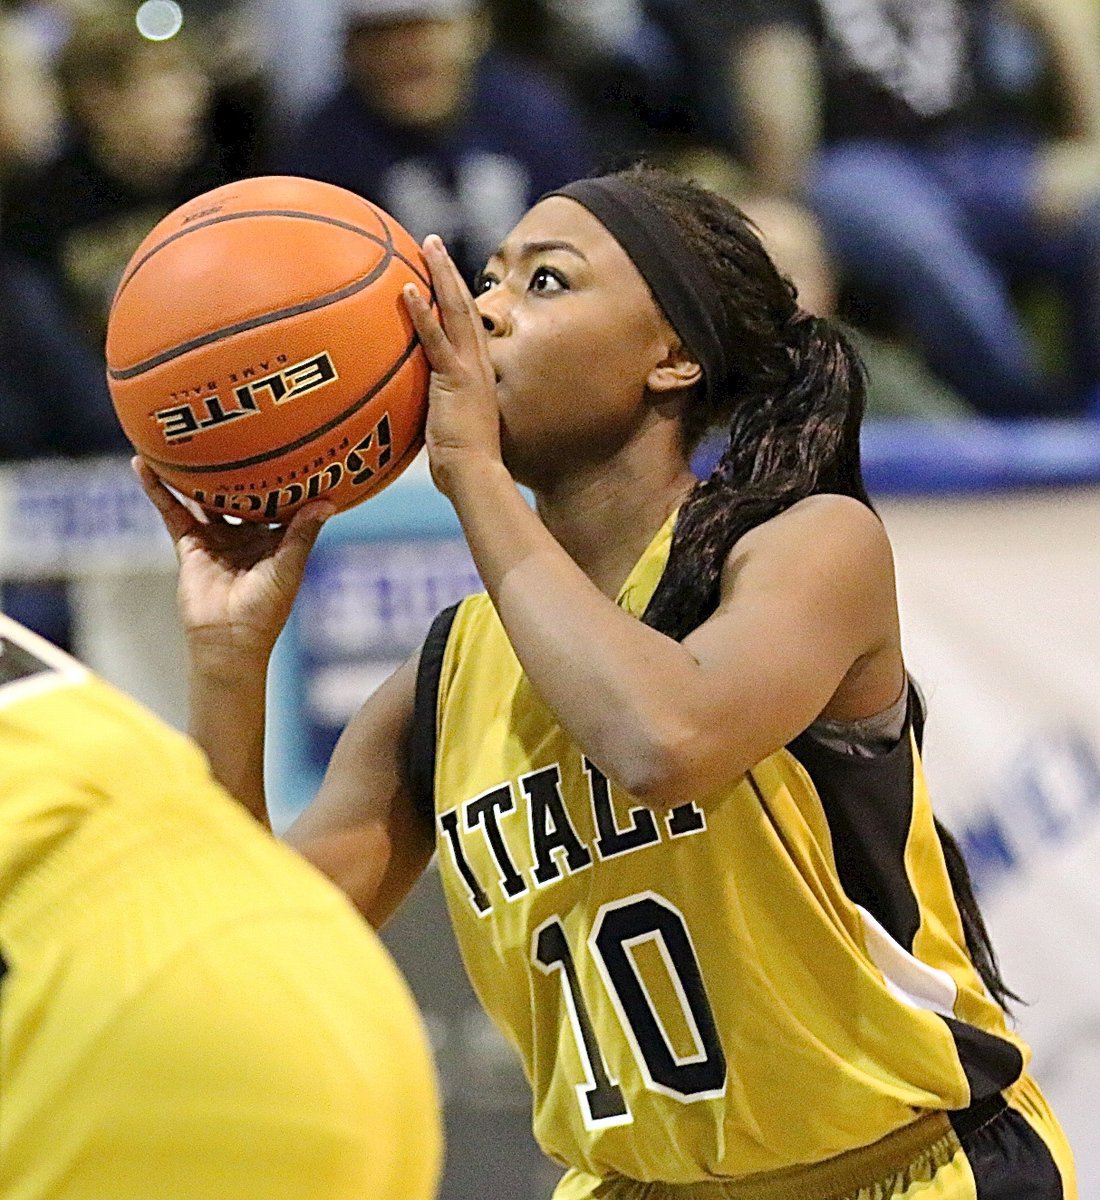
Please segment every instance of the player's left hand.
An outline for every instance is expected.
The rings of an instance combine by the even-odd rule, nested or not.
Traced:
[[[422,244],[439,308],[439,318],[414,285],[407,285],[403,293],[408,312],[432,367],[426,435],[426,442],[433,479],[443,493],[451,497],[464,476],[501,462],[500,416],[496,398],[496,376],[488,354],[486,331],[470,291],[440,238],[432,235]]]

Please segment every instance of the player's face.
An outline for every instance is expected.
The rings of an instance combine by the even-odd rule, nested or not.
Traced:
[[[554,196],[534,206],[509,235],[475,283],[476,303],[489,329],[489,354],[497,375],[505,461],[516,478],[535,487],[578,466],[606,460],[628,441],[652,411],[646,383],[652,369],[666,358],[675,338],[632,260],[598,220],[576,202]]]

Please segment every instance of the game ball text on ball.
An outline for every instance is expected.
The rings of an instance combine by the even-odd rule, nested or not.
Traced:
[[[268,175],[225,185],[184,204],[157,224],[134,253],[115,294],[107,331],[107,380],[117,415],[132,444],[162,480],[211,511],[263,522],[285,522],[301,504],[323,497],[343,510],[375,494],[403,472],[422,446],[430,370],[400,295],[410,281],[431,298],[430,276],[416,241],[387,213],[348,190],[304,178]]]

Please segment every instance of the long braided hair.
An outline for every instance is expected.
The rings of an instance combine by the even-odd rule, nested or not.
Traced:
[[[835,322],[800,311],[794,285],[778,272],[749,219],[724,198],[667,172],[637,166],[620,173],[677,227],[683,238],[709,268],[718,287],[730,335],[726,341],[727,385],[708,403],[701,387],[684,418],[685,449],[693,449],[710,427],[728,425],[728,439],[711,475],[697,484],[678,513],[667,566],[643,617],[645,623],[679,641],[714,613],[718,603],[722,570],[730,550],[747,532],[813,494],[847,494],[874,510],[861,474],[859,439],[866,394],[865,371],[857,353]],[[958,843],[937,818],[935,823],[972,962],[990,993],[1002,1007],[1019,998],[1005,985]]]

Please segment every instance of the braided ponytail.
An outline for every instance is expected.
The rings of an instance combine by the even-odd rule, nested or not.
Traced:
[[[722,198],[668,174],[637,167],[622,174],[676,225],[686,241],[709,266],[719,290],[729,335],[725,351],[729,372],[717,406],[701,398],[684,416],[684,439],[689,450],[713,425],[729,423],[728,442],[711,475],[697,484],[678,513],[667,566],[642,619],[646,624],[680,641],[716,611],[722,570],[731,549],[746,533],[813,494],[847,494],[873,509],[861,475],[859,439],[865,400],[865,370],[856,352],[837,324],[798,310],[794,286],[779,274],[746,216]],[[947,829],[935,821],[969,954],[989,992],[1004,1007],[1016,996],[1005,983],[974,895],[965,860]]]
[[[709,266],[719,291],[729,334],[725,349],[729,374],[717,402],[692,404],[684,419],[684,437],[690,449],[710,427],[728,423],[728,442],[710,477],[698,484],[680,509],[667,568],[642,620],[679,641],[715,610],[722,569],[731,547],[748,531],[810,495],[829,491],[850,495],[871,506],[862,481],[859,459],[859,434],[865,398],[864,371],[858,356],[836,324],[799,311],[794,286],[778,272],[748,219],[725,199],[672,176],[640,167],[623,174],[677,225],[684,239]]]

